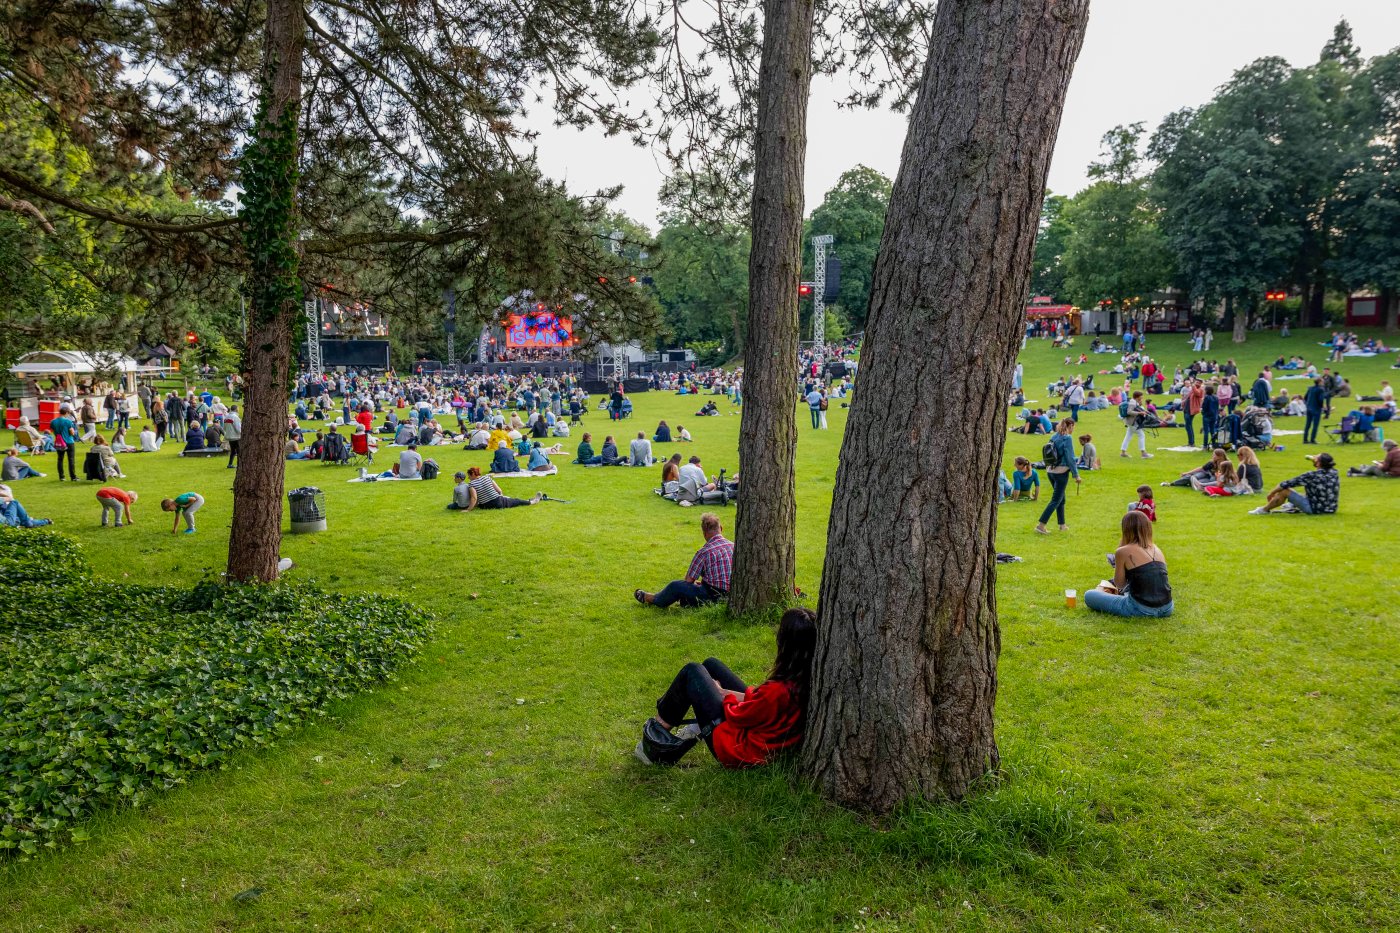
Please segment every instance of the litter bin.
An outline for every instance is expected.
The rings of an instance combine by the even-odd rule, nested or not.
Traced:
[[[302,487],[288,492],[292,533],[306,533],[322,531],[327,528],[325,501],[324,493],[318,487]]]

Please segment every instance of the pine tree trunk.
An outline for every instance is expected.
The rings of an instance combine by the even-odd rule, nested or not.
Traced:
[[[1000,637],[996,615],[994,491],[1005,439],[1006,404],[1018,345],[1046,176],[1070,77],[1087,25],[1088,0],[939,0],[931,33],[933,40],[907,135],[874,273],[860,372],[837,473],[820,598],[819,636],[802,768],[826,796],[843,805],[884,813],[911,797],[961,799],[999,760],[993,725]]]
[[[795,458],[797,387],[795,380],[798,345],[798,285],[800,278],[807,106],[810,88],[814,0],[765,0],[753,191],[747,338],[744,344],[744,400],[739,442],[739,462],[745,493],[737,506],[734,567],[729,599],[729,611],[740,614],[771,606],[790,596],[795,578]]]
[[[291,330],[299,312],[298,263],[296,213],[296,129],[302,88],[303,0],[271,0],[267,6],[260,110],[254,124],[254,142],[244,160],[243,218],[250,269],[246,284],[250,300],[243,364],[245,412],[235,485],[227,571],[229,579],[240,581],[272,581],[278,576],[284,478],[283,448],[290,381]]]

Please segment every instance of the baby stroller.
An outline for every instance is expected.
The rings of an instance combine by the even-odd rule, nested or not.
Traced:
[[[1247,446],[1257,450],[1267,450],[1270,446],[1270,442],[1264,440],[1264,436],[1271,436],[1273,432],[1273,425],[1272,420],[1264,410],[1259,408],[1250,408],[1241,416],[1239,424],[1239,435],[1235,447]]]

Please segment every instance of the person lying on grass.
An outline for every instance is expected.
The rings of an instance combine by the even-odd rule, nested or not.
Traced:
[[[657,715],[648,721],[633,754],[645,764],[674,764],[702,738],[718,762],[726,768],[747,768],[767,764],[780,754],[799,746],[804,736],[811,667],[816,637],[816,614],[808,608],[796,607],[785,610],[778,625],[776,658],[766,681],[751,688],[717,658],[685,664],[656,705]],[[693,709],[695,722],[682,726],[682,722]]]
[[[634,590],[634,597],[639,603],[665,608],[679,601],[684,608],[717,601],[727,598],[732,572],[733,544],[723,537],[720,519],[714,513],[705,513],[701,518],[701,528],[705,542],[693,557],[684,579],[671,581],[659,592],[652,594],[640,589]]]

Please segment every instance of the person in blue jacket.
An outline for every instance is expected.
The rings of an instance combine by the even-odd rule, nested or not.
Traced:
[[[1047,522],[1052,514],[1056,515],[1060,531],[1067,530],[1065,507],[1066,491],[1071,476],[1077,484],[1081,482],[1071,433],[1077,424],[1071,419],[1066,417],[1060,421],[1045,448],[1045,471],[1052,489],[1052,495],[1041,515],[1035,530],[1041,534],[1048,534]]]

